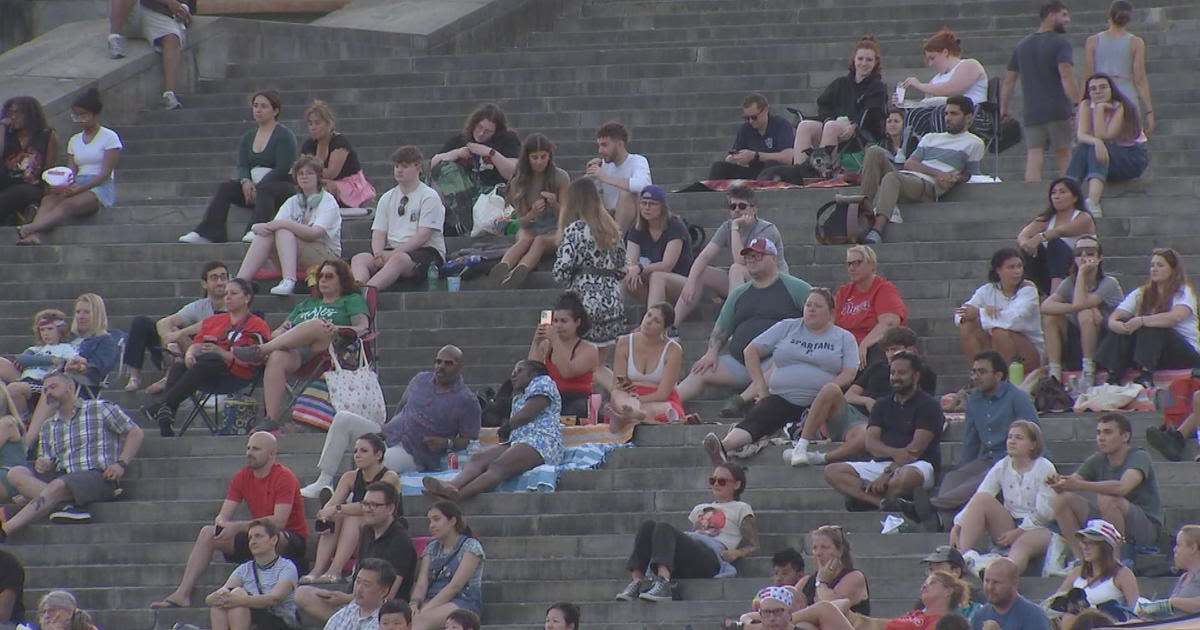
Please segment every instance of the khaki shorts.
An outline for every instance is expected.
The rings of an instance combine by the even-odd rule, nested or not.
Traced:
[[[852,467],[863,482],[864,487],[877,479],[891,463],[890,461],[858,461],[847,463]],[[923,460],[916,460],[899,468],[912,468],[920,472],[923,478],[923,488],[932,489],[934,482],[934,470],[931,464]]]
[[[328,259],[340,257],[334,253],[321,241],[304,241],[297,238],[297,271],[303,273],[313,266],[321,263]],[[269,257],[274,264],[276,269],[281,269],[277,248],[272,247]]]
[[[169,35],[175,35],[179,38],[181,47],[186,43],[186,27],[172,18],[154,11],[147,9],[138,2],[134,2],[129,14],[123,34],[128,37],[144,39],[151,43],[154,50],[161,53],[160,40]]]
[[[1024,127],[1024,137],[1027,149],[1048,149],[1053,150],[1070,148],[1074,142],[1075,134],[1069,119],[1060,121],[1052,121],[1044,124]]]

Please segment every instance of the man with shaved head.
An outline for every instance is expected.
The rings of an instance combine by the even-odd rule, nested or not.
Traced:
[[[984,589],[988,603],[977,610],[970,618],[972,630],[1050,630],[1050,624],[1047,615],[1039,606],[1020,595],[1018,591],[1019,571],[1015,563],[1007,558],[998,558],[989,565],[984,573]]]
[[[276,439],[272,434],[260,431],[249,436],[246,448],[246,466],[239,470],[230,481],[225,499],[212,525],[203,526],[190,553],[179,587],[162,600],[151,604],[151,608],[189,607],[194,586],[211,561],[213,550],[222,551],[227,562],[241,564],[253,559],[249,545],[248,528],[254,520],[270,521],[280,532],[277,550],[279,554],[293,561],[301,573],[307,572],[305,554],[308,529],[297,477],[290,469],[276,461],[278,453]],[[251,517],[243,521],[233,521],[234,512],[244,501]]]
[[[450,450],[464,449],[469,441],[478,437],[481,424],[481,409],[476,396],[465,384],[461,376],[464,365],[463,352],[457,346],[447,345],[439,350],[435,358],[433,370],[417,373],[408,383],[395,416],[382,426],[357,414],[339,411],[330,426],[318,465],[319,473],[317,480],[301,489],[302,497],[319,498],[324,490],[332,491],[340,463],[348,446],[359,437],[370,432],[382,432],[388,448],[384,455],[384,466],[398,473],[436,470],[443,454]]]

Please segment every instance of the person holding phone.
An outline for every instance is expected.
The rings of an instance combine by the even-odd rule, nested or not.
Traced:
[[[614,365],[616,388],[611,392],[613,415],[617,418],[612,428],[615,433],[621,432],[626,424],[651,420],[661,422],[678,422],[684,419],[683,404],[675,387],[681,369],[683,352],[680,344],[667,336],[667,331],[674,323],[674,310],[667,302],[659,302],[648,309],[638,329],[618,340]]]
[[[178,407],[201,387],[217,391],[237,391],[251,382],[255,373],[254,367],[237,359],[233,350],[237,347],[264,342],[272,336],[266,321],[249,311],[253,298],[253,289],[248,280],[233,278],[227,285],[225,299],[226,312],[216,314],[202,321],[200,332],[186,352],[183,361],[173,364],[168,374],[166,392],[161,402],[144,407],[142,411],[146,417],[157,424],[163,437],[174,436],[173,424]]]
[[[582,417],[589,416],[589,399],[593,392],[593,384],[596,369],[601,365],[599,351],[595,345],[581,338],[590,329],[590,321],[582,303],[574,293],[568,292],[559,297],[552,311],[543,311],[541,321],[537,328],[527,357],[545,364],[562,400],[562,411],[564,415]]]

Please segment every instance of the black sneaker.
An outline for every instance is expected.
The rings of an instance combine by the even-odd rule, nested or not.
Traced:
[[[1147,428],[1145,434],[1148,443],[1170,461],[1181,461],[1186,447],[1186,440],[1180,432],[1165,426]]]
[[[68,505],[50,515],[50,521],[54,523],[83,523],[91,521],[93,517],[91,513],[82,507],[75,505]]]
[[[921,518],[913,501],[899,497],[886,497],[882,499],[879,507],[880,511],[899,513],[910,520],[916,522],[921,522]]]
[[[648,589],[639,594],[639,598],[646,601],[657,602],[671,601],[673,598],[673,593],[670,584],[664,579],[656,578]]]
[[[702,442],[704,448],[714,466],[719,466],[729,460],[725,448],[720,439],[715,434],[710,432],[704,438]]]
[[[852,512],[859,512],[878,511],[879,508],[868,502],[851,497],[847,497],[845,501],[845,510]]]
[[[142,409],[143,414],[152,422],[158,425],[161,437],[174,437],[173,422],[175,418],[174,412],[164,403],[159,403],[147,406]]]
[[[639,598],[640,595],[647,583],[646,580],[633,579],[623,590],[616,595],[615,599],[619,601],[633,601]]]

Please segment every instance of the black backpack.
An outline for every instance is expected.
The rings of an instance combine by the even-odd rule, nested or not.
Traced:
[[[816,242],[822,244],[846,244],[859,243],[862,236],[872,228],[875,212],[865,206],[865,197],[861,195],[837,195],[834,200],[826,203],[818,209],[815,230]]]
[[[676,215],[683,223],[689,236],[692,253],[698,253],[707,243],[707,235],[704,227],[690,224],[687,219],[680,215]]]

